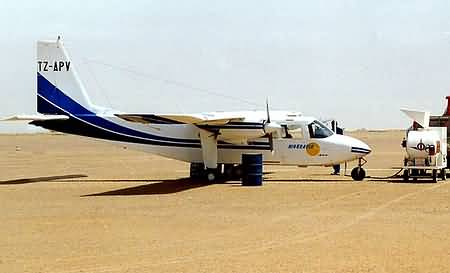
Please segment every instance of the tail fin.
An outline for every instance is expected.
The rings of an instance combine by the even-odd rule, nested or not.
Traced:
[[[59,37],[56,41],[37,41],[37,112],[44,114],[86,114],[95,112],[95,107],[91,102],[82,83],[79,79],[74,66],[69,57]]]

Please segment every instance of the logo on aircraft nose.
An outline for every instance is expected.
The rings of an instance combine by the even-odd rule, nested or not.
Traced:
[[[309,143],[306,147],[306,150],[309,155],[311,156],[315,156],[319,154],[320,152],[320,145],[316,143],[312,142],[313,143]]]

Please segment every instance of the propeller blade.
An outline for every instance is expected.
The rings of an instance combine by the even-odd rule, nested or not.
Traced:
[[[266,98],[266,110],[267,118],[265,122],[264,121],[263,129],[266,134],[266,135],[268,138],[270,149],[271,153],[272,152],[274,151],[273,138],[273,132],[277,131],[277,130],[282,127],[279,124],[275,123],[271,124],[270,114],[269,105],[269,100],[270,99]]]
[[[268,138],[271,152],[275,151],[274,150],[273,141],[273,135],[271,132],[269,135],[268,133]]]
[[[270,119],[269,106],[269,101],[267,97],[266,100],[266,107],[267,119],[266,123],[270,123]]]

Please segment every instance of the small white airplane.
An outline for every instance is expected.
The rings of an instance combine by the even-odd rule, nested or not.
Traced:
[[[56,41],[37,41],[37,112],[40,114],[15,116],[3,120],[29,120],[31,124],[55,131],[112,141],[128,147],[141,150],[162,156],[191,163],[191,177],[201,175],[210,181],[214,181],[222,171],[228,176],[239,175],[241,155],[247,153],[262,153],[264,164],[272,164],[305,166],[330,166],[358,159],[359,164],[352,172],[353,180],[363,180],[365,176],[363,157],[372,152],[368,145],[354,138],[336,134],[315,118],[304,116],[298,112],[278,111],[269,112],[269,106],[265,111],[220,112],[189,114],[154,114],[124,113],[95,105],[91,102],[59,37]]]

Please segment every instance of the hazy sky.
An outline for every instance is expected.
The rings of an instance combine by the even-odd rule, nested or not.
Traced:
[[[270,97],[271,109],[297,110],[309,115],[325,118],[335,118],[348,128],[406,128],[410,122],[398,111],[400,107],[427,109],[441,115],[445,106],[444,97],[450,94],[450,1],[344,1],[256,1],[166,0],[148,1],[95,1],[3,0],[0,4],[0,46],[1,58],[0,75],[1,85],[0,116],[35,112],[36,88],[35,41],[39,39],[54,39],[60,34],[94,102],[129,112],[191,112],[248,109],[264,109],[265,98]],[[0,124],[2,131],[12,128]],[[237,98],[230,99],[213,93]]]

